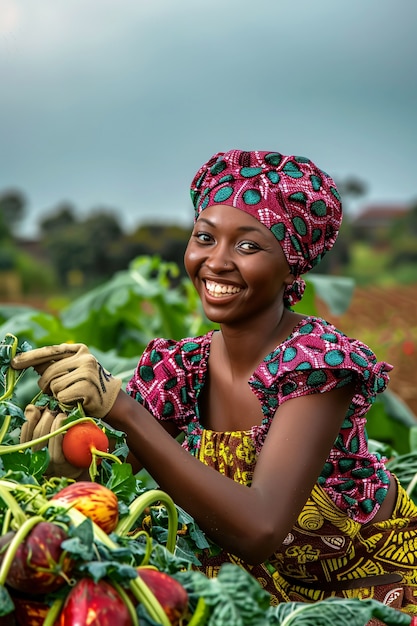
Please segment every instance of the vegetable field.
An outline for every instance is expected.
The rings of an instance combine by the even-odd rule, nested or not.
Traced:
[[[30,370],[19,376],[9,365],[14,353],[48,344],[67,342],[86,342],[106,368],[127,381],[144,346],[155,336],[178,338],[206,331],[209,325],[201,313],[196,295],[187,281],[177,283],[177,269],[156,259],[139,258],[107,283],[56,310],[46,306],[0,305],[0,625],[15,626],[115,626],[294,626],[341,625],[364,626],[373,618],[388,626],[417,624],[417,620],[372,600],[330,600],[311,605],[294,603],[270,607],[268,595],[246,571],[235,565],[223,565],[216,579],[208,579],[196,569],[201,551],[216,549],[191,517],[149,481],[145,474],[134,475],[126,459],[127,449],[123,433],[109,429],[105,423],[85,415],[81,406],[67,408],[38,390],[37,377]],[[311,285],[305,303],[316,308],[350,335],[358,336],[373,347],[378,357],[396,364],[391,387],[406,403],[405,418],[395,401],[377,407],[371,443],[389,457],[393,468],[413,498],[417,499],[417,441],[413,415],[417,333],[414,306],[417,289],[407,288],[395,295],[376,290],[355,291],[347,312],[332,300],[334,278]],[[63,417],[57,434],[65,440],[64,450],[88,477],[77,480],[51,475],[49,450],[52,443],[48,433],[21,445],[20,434],[28,405]],[[85,448],[72,445],[77,428],[83,434]],[[343,284],[341,301],[348,301],[351,294],[349,285]],[[387,434],[379,440],[378,429],[383,423]],[[406,450],[399,449],[404,439]]]
[[[347,334],[359,338],[370,345],[380,360],[385,360],[392,364],[394,368],[390,375],[391,380],[389,388],[395,392],[407,405],[417,417],[417,284],[413,285],[400,285],[393,287],[376,287],[370,286],[354,289],[352,300],[347,310],[343,315],[333,316],[323,304],[319,305],[320,312],[334,322]]]

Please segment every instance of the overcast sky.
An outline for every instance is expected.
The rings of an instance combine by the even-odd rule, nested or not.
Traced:
[[[362,202],[409,203],[417,199],[417,36],[417,0],[178,0],[0,0],[0,193],[14,187],[24,192],[28,203],[24,232],[35,235],[38,218],[49,214],[62,202],[70,202],[81,215],[97,208],[117,208],[126,228],[148,221],[191,224],[192,212],[188,189],[194,173],[213,153],[233,148],[271,150],[307,156],[340,181],[352,175],[368,183],[368,192]]]

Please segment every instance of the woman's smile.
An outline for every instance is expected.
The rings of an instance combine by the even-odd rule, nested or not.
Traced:
[[[206,289],[209,295],[216,298],[220,298],[231,295],[239,293],[242,289],[240,287],[222,283],[207,280],[205,281]]]

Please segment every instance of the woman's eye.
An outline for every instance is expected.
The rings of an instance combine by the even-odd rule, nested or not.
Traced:
[[[260,249],[259,245],[251,241],[242,241],[244,242],[240,242],[238,247],[243,250],[246,251],[251,252],[256,251]]]
[[[202,243],[206,243],[211,241],[212,237],[208,234],[204,232],[199,232],[195,233],[195,236],[198,241]]]

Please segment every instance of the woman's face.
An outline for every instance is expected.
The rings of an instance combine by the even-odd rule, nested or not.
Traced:
[[[283,293],[285,286],[294,280],[281,247],[272,233],[252,216],[239,209],[224,205],[209,206],[202,212],[194,226],[184,257],[185,268],[200,296],[205,313],[210,320],[220,323],[236,323],[249,320],[253,316],[265,315],[269,309],[276,316],[282,309]]]

